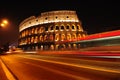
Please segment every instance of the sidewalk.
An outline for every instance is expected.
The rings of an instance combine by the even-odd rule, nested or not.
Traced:
[[[0,61],[0,80],[8,80],[4,72],[2,67],[1,60]]]

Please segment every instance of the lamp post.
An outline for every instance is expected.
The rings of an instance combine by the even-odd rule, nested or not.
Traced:
[[[6,19],[4,19],[0,21],[0,28],[3,28],[7,26],[8,24],[8,20]],[[6,46],[1,47],[3,46],[0,46],[0,53],[2,53],[8,45],[4,45]],[[1,41],[0,40],[0,42],[1,42]],[[3,47],[4,47],[4,48],[3,49]],[[6,50],[7,50],[7,49],[6,48]]]

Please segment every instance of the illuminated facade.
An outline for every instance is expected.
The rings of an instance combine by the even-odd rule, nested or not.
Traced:
[[[21,22],[19,26],[19,34],[20,32],[19,39],[19,47],[23,48],[25,50],[52,50],[75,49],[80,47],[79,43],[78,45],[74,44],[68,42],[73,40],[77,40],[79,38],[84,37],[86,36],[86,32],[83,29],[80,20],[79,20],[75,11],[67,10],[61,10],[59,11],[52,11],[41,13],[41,15],[37,17],[33,16],[30,17]],[[67,42],[63,44],[60,43],[64,41],[69,41]]]

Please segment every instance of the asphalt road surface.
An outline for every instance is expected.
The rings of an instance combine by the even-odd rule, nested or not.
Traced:
[[[106,59],[101,57],[97,58],[95,57],[91,57],[79,56],[74,54],[74,55],[69,54],[65,55],[64,54],[58,55],[51,54],[53,55],[47,54],[48,55],[40,54],[30,54],[26,53],[28,54],[9,54],[3,55],[2,54],[1,59],[13,75],[14,76],[16,80],[120,80],[120,61],[117,57],[117,59],[110,59],[112,58]]]

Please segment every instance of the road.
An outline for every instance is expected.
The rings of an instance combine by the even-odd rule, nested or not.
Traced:
[[[47,55],[41,54],[30,54],[26,53],[28,54],[9,54],[3,55],[1,56],[1,60],[2,60],[13,75],[14,76],[16,80],[120,80],[120,61],[117,57],[117,59],[106,59],[101,57],[97,58],[95,57],[90,57],[80,56],[73,54],[75,55],[69,54],[65,55],[61,54],[62,55],[46,54]]]

